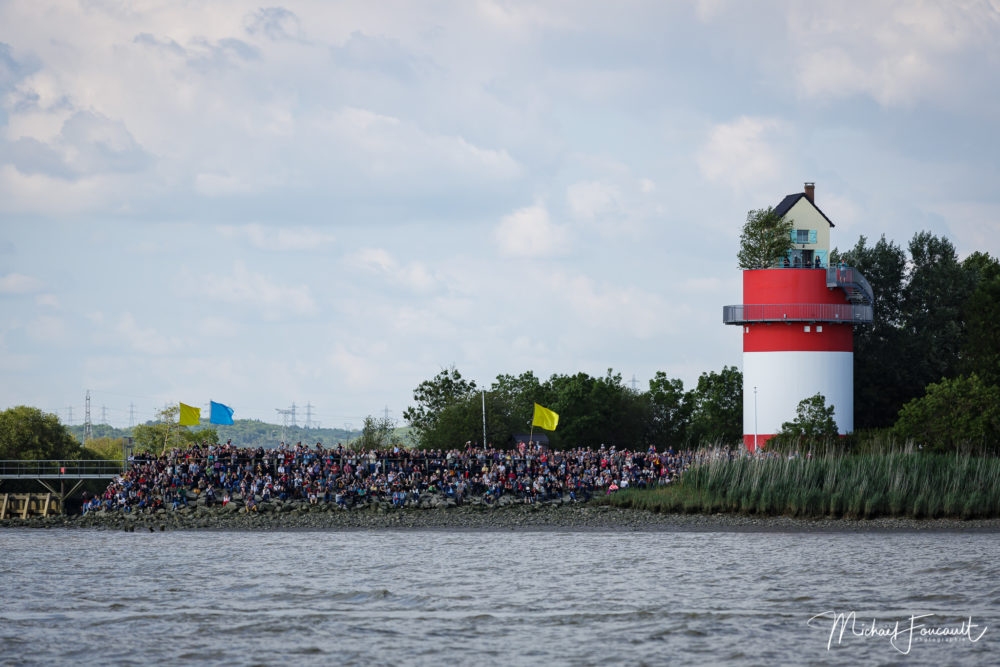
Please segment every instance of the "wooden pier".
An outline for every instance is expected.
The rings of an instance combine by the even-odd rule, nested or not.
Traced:
[[[45,517],[62,514],[62,504],[59,498],[49,491],[43,494],[23,493],[8,493],[0,494],[0,519],[15,518],[25,519],[35,516]]]
[[[14,493],[0,494],[0,519],[15,518],[27,518],[31,516],[46,516],[63,513],[65,499],[77,491],[87,479],[112,479],[123,473],[126,464],[125,460],[0,460],[0,484],[5,480],[34,480],[46,489],[47,493]]]

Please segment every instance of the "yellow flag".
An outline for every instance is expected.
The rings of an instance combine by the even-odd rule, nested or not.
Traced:
[[[179,423],[181,425],[194,425],[196,426],[200,424],[200,409],[180,402]]]
[[[534,403],[534,413],[532,421],[532,425],[547,430],[555,430],[558,423],[558,414],[553,411]]]

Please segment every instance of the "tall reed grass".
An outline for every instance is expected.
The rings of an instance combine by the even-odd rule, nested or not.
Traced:
[[[1000,517],[1000,458],[967,453],[929,454],[910,449],[878,453],[847,453],[831,451],[811,458],[714,457],[693,466],[671,485],[652,489],[624,489],[602,498],[601,503],[664,512],[711,513],[720,512],[805,517],[872,518],[882,516],[924,518],[950,517],[967,519]]]

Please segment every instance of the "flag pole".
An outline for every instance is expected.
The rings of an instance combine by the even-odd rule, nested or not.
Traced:
[[[486,444],[486,424],[485,401],[485,390],[482,390],[482,411],[483,433],[483,439],[482,446],[485,450]]]

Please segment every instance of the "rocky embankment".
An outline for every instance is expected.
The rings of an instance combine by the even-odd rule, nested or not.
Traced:
[[[488,505],[477,499],[458,507],[453,500],[433,499],[417,507],[395,508],[388,503],[370,502],[361,507],[345,509],[329,504],[310,505],[304,502],[261,502],[256,512],[247,512],[242,503],[207,507],[201,499],[177,510],[164,509],[153,513],[98,511],[86,515],[0,520],[0,527],[71,528],[151,532],[185,530],[367,530],[400,529],[497,530],[582,530],[666,531],[813,532],[906,532],[915,531],[1000,532],[1000,520],[922,520],[891,518],[864,520],[838,519],[802,519],[737,515],[663,514],[570,501],[565,499],[527,505],[511,502]]]

